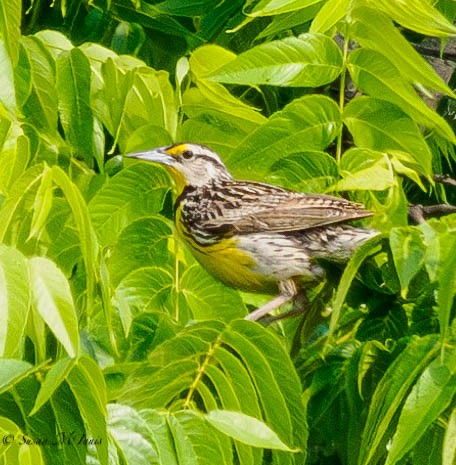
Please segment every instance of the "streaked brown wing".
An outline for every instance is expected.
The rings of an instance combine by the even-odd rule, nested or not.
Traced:
[[[239,234],[247,234],[255,232],[288,232],[304,230],[312,228],[371,216],[373,213],[365,209],[363,205],[334,197],[323,195],[307,195],[299,193],[293,193],[281,191],[273,194],[259,197],[254,201],[243,202],[235,209],[226,208],[223,204],[219,206],[221,210],[221,215],[206,222],[203,226],[204,228],[235,232]]]

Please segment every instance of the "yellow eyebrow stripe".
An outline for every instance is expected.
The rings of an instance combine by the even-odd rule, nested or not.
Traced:
[[[186,144],[178,144],[170,147],[166,150],[166,153],[172,156],[177,156],[186,150]]]

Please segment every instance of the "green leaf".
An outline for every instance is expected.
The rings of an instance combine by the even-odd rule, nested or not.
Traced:
[[[54,182],[62,191],[70,207],[78,233],[82,255],[86,269],[85,277],[87,282],[88,298],[87,307],[91,309],[91,301],[98,274],[97,262],[98,252],[98,245],[89,214],[88,208],[80,191],[63,170],[57,166],[52,166]]]
[[[52,177],[52,170],[45,166],[43,170],[43,174],[40,185],[38,187],[33,205],[33,213],[28,240],[33,237],[39,237],[43,230],[51,208],[53,200],[53,191],[54,189]]]
[[[84,53],[76,48],[68,52],[62,52],[57,59],[56,85],[59,99],[58,105],[62,126],[67,139],[72,146],[75,155],[84,159],[89,166],[96,160],[99,167],[102,165],[103,153],[97,153],[94,141],[94,120],[90,106],[90,67],[89,62]]]
[[[45,44],[55,60],[63,52],[67,52],[71,50],[73,46],[70,40],[61,32],[54,30],[48,29],[44,29],[46,30],[41,30],[36,33],[35,36],[36,37]]]
[[[22,439],[28,437],[17,425],[17,424],[7,418],[0,417],[0,434],[2,438],[4,438],[2,446],[0,446],[0,457],[2,464],[35,465],[40,465],[45,464],[40,446],[35,444],[31,447],[25,444],[24,440]]]
[[[248,313],[242,300],[239,295],[235,290],[228,288],[208,274],[204,269],[197,265],[193,265],[185,270],[179,282],[179,291],[183,300],[190,309],[193,318],[197,320],[212,319],[218,319],[226,321],[245,316]]]
[[[430,176],[432,172],[432,154],[422,134],[414,121],[397,106],[386,101],[366,96],[357,98],[349,102],[344,111],[343,120],[353,137],[355,144],[359,147],[380,151],[399,150],[410,154],[417,164],[413,167],[426,176]]]
[[[15,117],[16,113],[16,101],[13,68],[10,56],[8,54],[4,40],[0,39],[0,68],[2,71],[2,86],[0,86],[0,102],[2,105],[8,112],[11,118]],[[1,12],[1,5],[0,10]]]
[[[265,423],[255,418],[239,412],[224,410],[212,410],[203,417],[215,428],[225,434],[239,441],[252,446],[286,451],[289,452],[297,452],[297,449],[292,449],[282,442],[275,432],[268,427]]]
[[[444,342],[449,335],[454,305],[454,298],[456,294],[456,257],[454,253],[456,245],[455,234],[454,229],[448,231],[439,237],[440,247],[440,262],[437,276],[439,285],[436,296],[438,305],[440,329]]]
[[[340,112],[335,102],[327,97],[319,95],[311,95],[295,99],[282,110],[275,113],[262,125],[243,140],[227,159],[227,163],[235,175],[254,180],[262,180],[269,171],[271,165],[289,155],[309,150],[323,150],[333,141],[340,129]]]
[[[152,122],[156,125],[162,127],[170,134],[172,139],[175,139],[177,127],[177,109],[174,89],[169,81],[169,76],[167,72],[161,70],[157,71],[144,66],[137,69],[133,81],[133,87],[129,93],[126,105],[123,123],[119,133],[121,138],[120,142],[125,141],[131,132],[142,124],[148,124]]]
[[[93,96],[92,101],[94,112],[113,137],[114,141],[111,151],[113,151],[118,142],[121,126],[126,110],[127,101],[129,93],[133,85],[135,70],[128,70],[122,71],[120,67],[116,66],[113,58],[108,58],[101,66],[101,77],[102,87]]]
[[[161,465],[165,464],[174,465],[178,465],[175,456],[174,449],[166,422],[166,418],[165,413],[152,410],[138,411],[128,406],[116,404],[108,404],[108,430],[115,440],[117,448],[119,448],[127,461],[128,465],[142,465],[145,463],[152,465]]]
[[[227,49],[215,44],[207,44],[194,50],[189,59],[189,66],[196,84],[204,98],[211,102],[213,106],[221,111],[234,111],[233,115],[246,117],[248,114],[260,121],[264,120],[258,111],[254,108],[233,95],[223,86],[213,82],[207,81],[207,77],[213,73],[218,69],[227,65],[236,59],[236,54]],[[192,91],[191,87],[188,91]],[[230,106],[230,110],[226,109]]]
[[[352,79],[361,91],[375,97],[388,101],[398,106],[418,123],[434,129],[438,134],[452,142],[456,141],[454,134],[446,121],[426,105],[416,93],[412,86],[402,78],[400,73],[393,63],[381,54],[373,50],[363,49],[358,49],[350,54],[348,66]]]
[[[30,63],[32,88],[33,90],[31,95],[25,104],[23,110],[27,118],[28,122],[34,124],[37,128],[49,131],[49,135],[57,138],[58,102],[58,96],[55,90],[55,63],[53,58],[45,44],[38,37],[28,36],[23,36],[21,40],[22,45]]]
[[[350,15],[350,20],[354,23],[350,25],[350,32],[351,36],[364,47],[381,53],[391,61],[400,72],[403,77],[413,84],[420,84],[448,95],[453,95],[451,90],[433,68],[414,48],[404,37],[399,30],[387,16],[376,8],[370,8],[365,6],[361,6],[354,9]],[[388,41],[383,40],[388,36]]]
[[[290,37],[258,45],[247,50],[230,62],[218,69],[208,76],[208,79],[231,84],[256,85],[261,84],[298,87],[318,87],[335,80],[341,71],[342,57],[339,47],[328,37],[323,34],[303,34],[298,37]]]
[[[106,393],[106,388],[102,372],[94,360],[85,356],[78,359],[77,363],[70,372],[67,377],[67,381],[76,400],[79,408],[80,413],[87,427],[87,429],[96,441],[96,448],[101,465],[108,465],[108,441],[106,427],[106,406],[107,402]]]
[[[259,17],[263,16],[276,15],[289,12],[294,12],[313,5],[320,2],[322,0],[262,0],[255,4],[251,10],[246,12],[247,15],[251,17]]]
[[[403,1],[377,0],[369,0],[370,3],[377,8],[382,10],[386,13],[396,22],[407,28],[425,35],[440,37],[448,37],[456,34],[456,27],[449,22],[438,10],[433,7],[430,0],[407,0]]]
[[[166,268],[167,265],[175,265],[172,261],[172,257],[168,249],[168,241],[173,235],[173,226],[162,217],[157,216],[155,217],[145,217],[133,222],[123,230],[107,261],[111,282],[115,288],[124,277],[137,268],[155,266]]]
[[[221,339],[229,348],[236,351],[247,368],[254,384],[263,410],[263,420],[288,444],[303,451],[295,460],[304,462],[308,431],[299,391],[295,387],[301,385],[290,359],[279,339],[273,334],[266,331],[261,325],[243,320],[234,320],[223,333]],[[283,456],[278,451],[277,460]],[[253,369],[252,362],[256,368]]]
[[[21,33],[20,27],[21,23],[21,1],[10,1],[8,2],[1,2],[0,7],[0,38],[4,43],[5,48],[10,59],[13,68],[16,66],[19,54],[19,44]],[[2,82],[4,77],[3,73],[5,69],[1,64],[2,74]]]
[[[217,463],[231,465],[233,462],[231,447],[229,441],[225,440],[223,436],[216,434],[203,417],[190,410],[181,410],[167,417],[168,425],[175,445],[177,457],[180,463],[184,463],[190,465],[212,465]]]
[[[188,358],[179,357],[176,361],[163,366],[163,368],[157,369],[152,373],[135,371],[135,380],[127,381],[119,400],[136,408],[162,408],[169,405],[180,396],[184,396],[189,387],[195,378],[195,374],[198,369],[198,363]],[[189,346],[191,342],[185,339],[181,340]]]
[[[179,0],[166,0],[155,5],[155,7],[163,13],[168,14],[172,16],[201,16],[217,6],[219,0],[187,0],[186,2],[182,2]]]
[[[14,359],[0,358],[0,395],[7,391],[13,388],[24,379],[34,372],[39,368],[33,366],[27,362],[20,360]]]
[[[444,353],[444,359],[437,358],[431,362],[414,385],[402,409],[395,434],[392,439],[385,465],[391,465],[397,463],[406,453],[410,451],[420,438],[431,426],[451,403],[456,393],[456,353],[455,349],[447,348]]]
[[[143,62],[128,56],[114,57],[108,56],[100,66],[101,79],[93,86],[95,90],[92,97],[94,111],[114,138],[112,153],[116,144],[120,145],[121,152],[125,150],[125,145],[131,133],[142,125],[153,123],[163,128],[174,138],[177,127],[177,114],[175,94],[168,78],[168,73],[164,71],[156,71],[145,66]]]
[[[29,260],[30,274],[30,280],[33,300],[35,308],[54,334],[54,335],[64,347],[70,357],[75,357],[79,349],[79,342],[78,321],[69,284],[67,280],[63,274],[51,260],[43,257],[34,257]]]
[[[113,302],[118,308],[121,321],[126,335],[129,334],[130,329],[133,318],[136,313],[150,311],[162,311],[165,309],[170,309],[170,300],[175,286],[173,273],[160,267],[140,267],[128,274],[120,283],[117,287],[113,298]]]
[[[337,164],[334,158],[325,152],[317,151],[303,151],[302,153],[298,153],[277,161],[271,168],[270,174],[266,177],[266,181],[276,184],[282,185],[290,189],[298,190],[309,193],[324,193],[329,186],[333,185],[335,181],[339,176]]]
[[[50,403],[52,407],[52,412],[55,418],[55,426],[58,433],[58,438],[62,446],[62,454],[63,456],[62,463],[78,464],[83,465],[87,463],[87,454],[88,448],[85,443],[84,439],[91,436],[87,432],[75,398],[70,389],[67,383],[62,383],[51,398]]]
[[[350,0],[327,0],[313,20],[310,28],[310,32],[317,33],[325,33],[335,26],[340,21],[345,17],[350,5]]]
[[[456,458],[456,409],[454,409],[450,415],[448,421],[446,430],[444,438],[443,449],[443,456],[442,465],[453,465]]]
[[[268,26],[260,32],[256,38],[259,39],[274,36],[283,31],[289,30],[295,27],[306,23],[313,18],[314,18],[323,5],[325,0],[321,0],[316,3],[299,10],[280,14],[274,17]]]
[[[103,186],[91,200],[89,204],[89,212],[100,243],[104,246],[111,245],[117,241],[120,231],[133,221],[143,216],[149,216],[161,211],[166,193],[169,189],[170,181],[164,170],[147,163],[135,163],[117,174],[107,182]]]
[[[204,100],[199,100],[201,96],[196,96],[198,89],[192,89],[192,98],[196,97],[199,101],[193,101],[191,104],[184,107],[189,114],[197,113],[195,115],[184,122],[181,128],[179,136],[181,140],[197,141],[210,147],[223,157],[227,156],[231,152],[238,146],[239,140],[243,140],[252,132],[259,127],[259,124],[244,118],[230,115],[227,111],[220,111],[216,109],[210,109],[211,102],[207,102],[209,108],[204,107]],[[188,98],[190,92],[188,92],[185,97]],[[225,109],[230,111],[230,106]]]
[[[2,357],[20,357],[23,351],[25,323],[27,321],[30,307],[30,286],[29,279],[25,257],[15,248],[0,244],[0,353]]]
[[[73,368],[76,362],[76,359],[64,358],[55,363],[50,369],[41,385],[40,390],[35,400],[35,403],[30,415],[34,415],[54,394],[67,377],[69,373]]]
[[[367,465],[376,463],[378,459],[384,455],[387,443],[394,431],[394,419],[398,413],[410,389],[415,382],[417,378],[435,357],[439,349],[435,335],[431,335],[424,338],[413,337],[404,349],[389,366],[376,388],[372,398],[361,442],[359,462]]]
[[[341,316],[341,310],[350,287],[360,267],[366,258],[378,252],[380,248],[379,247],[382,239],[381,236],[377,236],[362,244],[354,253],[346,266],[339,283],[333,302],[328,334],[327,341],[330,342],[338,326],[339,320]]]
[[[409,285],[414,276],[418,273],[424,264],[425,248],[421,234],[418,229],[410,227],[404,228],[393,228],[390,233],[390,246],[396,270],[401,286],[401,293],[403,298],[406,298]]]
[[[146,124],[140,126],[131,133],[126,140],[125,145],[125,152],[130,153],[140,151],[148,150],[152,147],[159,147],[171,145],[173,141],[170,134],[162,127],[151,124]]]
[[[359,190],[376,190],[381,191],[393,187],[395,183],[394,173],[388,158],[384,153],[362,148],[353,148],[346,151],[342,157],[339,168],[342,179],[337,182],[332,188],[332,190],[346,190],[350,191]]]
[[[4,242],[8,234],[17,221],[17,217],[22,215],[25,209],[21,209],[24,198],[33,194],[33,191],[38,188],[44,172],[44,165],[38,164],[33,166],[22,174],[16,182],[12,186],[7,199],[2,205],[0,212],[0,242]]]

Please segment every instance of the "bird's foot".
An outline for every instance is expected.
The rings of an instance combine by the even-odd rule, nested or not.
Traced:
[[[279,283],[280,294],[272,300],[268,302],[264,305],[255,310],[246,316],[245,319],[254,321],[258,321],[267,315],[272,311],[278,308],[284,304],[294,300],[297,295],[297,289],[295,283],[291,280],[287,280]],[[295,307],[283,317],[291,315],[302,311],[301,305],[297,306],[293,306]],[[279,320],[280,318],[274,318]]]

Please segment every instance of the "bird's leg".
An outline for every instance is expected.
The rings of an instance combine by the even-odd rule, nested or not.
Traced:
[[[245,319],[250,320],[256,321],[260,319],[274,310],[278,308],[284,304],[294,299],[297,294],[297,289],[295,283],[291,279],[286,281],[281,281],[279,284],[279,288],[280,294],[275,298],[269,302],[255,310],[246,316]]]

